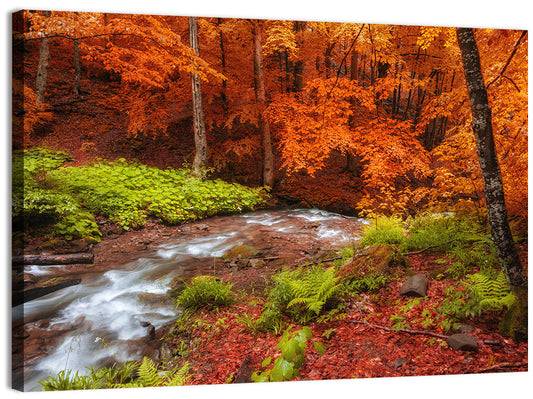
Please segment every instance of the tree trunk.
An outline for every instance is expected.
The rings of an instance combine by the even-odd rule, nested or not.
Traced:
[[[48,72],[50,55],[49,50],[49,40],[51,39],[45,37],[41,39],[40,44],[39,62],[38,67],[36,79],[36,90],[35,92],[38,103],[40,104],[44,103],[47,81],[47,76]],[[52,11],[43,11],[43,17],[50,17]]]
[[[80,87],[81,73],[80,69],[79,48],[79,40],[75,39],[77,40],[74,40],[74,63],[75,75],[75,79],[73,87],[73,91],[75,98],[79,98],[80,94]]]
[[[198,176],[201,175],[202,168],[207,165],[208,155],[206,133],[202,100],[201,82],[198,73],[191,73],[192,92],[193,112],[194,138],[196,151],[193,163],[193,173]],[[196,17],[189,17],[189,32],[190,46],[194,51],[197,57],[199,55],[198,28]]]
[[[465,74],[472,110],[473,128],[483,180],[489,224],[501,267],[511,289],[518,299],[518,305],[509,310],[505,318],[508,322],[504,332],[508,333],[514,338],[520,340],[527,339],[527,277],[522,267],[517,249],[512,236],[508,221],[503,184],[493,136],[491,111],[481,69],[479,54],[473,30],[469,28],[457,28],[457,37],[462,56]]]
[[[263,151],[262,180],[262,184],[266,186],[272,187],[273,181],[273,156],[270,129],[268,121],[264,117],[264,113],[266,106],[266,99],[263,62],[262,45],[262,35],[260,21],[253,21],[254,61],[254,72],[255,92],[256,100],[260,108],[259,125],[262,137]]]
[[[303,80],[304,64],[304,60],[299,60],[294,63],[293,72],[293,87],[292,92],[298,93],[302,91],[304,86]],[[294,24],[295,34],[297,35],[305,30],[307,22],[303,21],[296,21]],[[298,44],[301,45],[301,43]]]

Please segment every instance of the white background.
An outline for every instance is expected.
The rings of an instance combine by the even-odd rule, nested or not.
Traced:
[[[529,29],[533,19],[529,0],[447,0],[438,2],[415,0],[394,1],[390,0],[329,0],[323,1],[283,0],[249,1],[237,0],[175,0],[171,1],[153,0],[142,2],[119,0],[95,0],[84,2],[58,0],[3,1],[2,60],[1,122],[2,130],[0,137],[0,185],[2,205],[0,209],[0,234],[1,264],[3,288],[1,342],[1,357],[0,386],[2,398],[23,396],[45,398],[54,397],[71,398],[74,392],[44,393],[20,393],[10,390],[10,310],[9,306],[10,284],[10,170],[11,129],[10,106],[11,85],[10,81],[11,59],[11,13],[20,9],[47,9],[54,10],[163,14],[169,15],[287,19],[420,25],[459,26],[498,28]],[[368,379],[319,382],[224,385],[196,387],[154,388],[76,392],[73,397],[104,398],[143,398],[152,396],[184,399],[195,398],[275,398],[296,396],[300,399],[313,398],[417,398],[473,398],[530,397],[533,386],[530,372],[524,373],[504,373],[473,375]]]

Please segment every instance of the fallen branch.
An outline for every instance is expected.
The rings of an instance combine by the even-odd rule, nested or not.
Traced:
[[[348,321],[355,324],[361,324],[366,325],[373,328],[382,329],[386,331],[398,333],[396,332],[403,332],[411,334],[422,335],[427,335],[447,340],[448,336],[428,331],[417,330],[403,329],[392,329],[388,327],[372,324],[366,321],[352,320]]]
[[[85,264],[94,263],[94,253],[77,253],[75,254],[49,255],[31,255],[13,256],[12,261],[13,265],[55,265],[78,264]]]
[[[337,256],[332,258],[324,259],[309,263],[306,263],[306,265],[313,265],[322,263],[326,263],[341,259],[344,258],[341,256]]]
[[[519,367],[528,366],[528,362],[518,362],[514,363],[504,362],[505,363],[501,363],[486,367],[477,370],[478,373],[482,373],[487,372],[504,369],[515,368]]]

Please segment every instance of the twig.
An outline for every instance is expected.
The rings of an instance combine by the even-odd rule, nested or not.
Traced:
[[[513,363],[505,362],[503,363],[495,364],[495,365],[482,368],[477,370],[476,372],[480,373],[492,371],[500,369],[513,368],[525,366],[529,366],[527,362],[519,362]]]
[[[388,327],[372,324],[366,321],[353,320],[349,320],[349,322],[357,324],[361,324],[366,325],[373,328],[383,329],[383,330],[391,332],[403,332],[411,334],[423,335],[427,335],[432,336],[443,339],[449,338],[445,335],[440,334],[428,331],[417,330],[403,329],[392,329]]]
[[[311,263],[307,263],[307,265],[313,265],[321,263],[325,263],[330,262],[344,258],[342,256],[338,256],[336,257],[330,258],[316,261]]]
[[[452,242],[459,240],[461,238],[455,238],[439,244],[433,245],[431,245],[418,251],[415,251],[409,252],[405,255],[414,255],[422,253],[430,249],[434,248],[451,243]],[[483,228],[473,233],[476,234],[486,230]],[[478,241],[482,241],[479,239],[470,239],[472,240],[467,240],[473,242]]]
[[[510,63],[517,51],[519,45],[521,41],[527,34],[527,30],[524,30],[514,46],[514,48],[509,57],[505,65],[502,70],[497,77],[495,77],[492,81],[488,83],[486,87],[487,89],[500,78],[505,76],[503,76],[503,75]],[[514,86],[518,89],[516,85]],[[513,84],[515,83],[511,81]]]

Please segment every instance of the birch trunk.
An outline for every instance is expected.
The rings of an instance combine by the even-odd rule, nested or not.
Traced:
[[[457,28],[458,43],[461,51],[472,111],[473,128],[483,180],[489,224],[501,267],[511,289],[518,299],[518,305],[508,311],[505,318],[507,326],[504,327],[505,332],[518,339],[527,339],[527,277],[522,267],[517,249],[512,236],[508,221],[503,184],[493,136],[491,111],[481,69],[479,54],[473,30],[469,28]]]
[[[262,35],[260,21],[253,21],[254,58],[255,92],[256,100],[260,108],[259,125],[262,137],[263,153],[262,176],[262,184],[271,187],[273,183],[273,156],[270,129],[268,121],[264,117],[264,113],[266,106],[266,99],[264,75],[262,47]]]
[[[195,155],[193,163],[193,173],[198,176],[201,175],[202,168],[207,165],[208,157],[207,141],[206,136],[205,121],[203,109],[202,98],[201,81],[199,75],[196,73],[192,73],[191,76],[192,92],[193,114],[194,139],[195,143]],[[194,51],[197,57],[199,55],[198,28],[196,17],[189,17],[189,32],[190,46]]]
[[[49,50],[49,38],[43,37],[40,42],[39,63],[36,78],[36,97],[39,104],[44,104],[47,81],[47,76],[48,72],[50,55]],[[43,11],[43,17],[50,17],[52,11]]]

